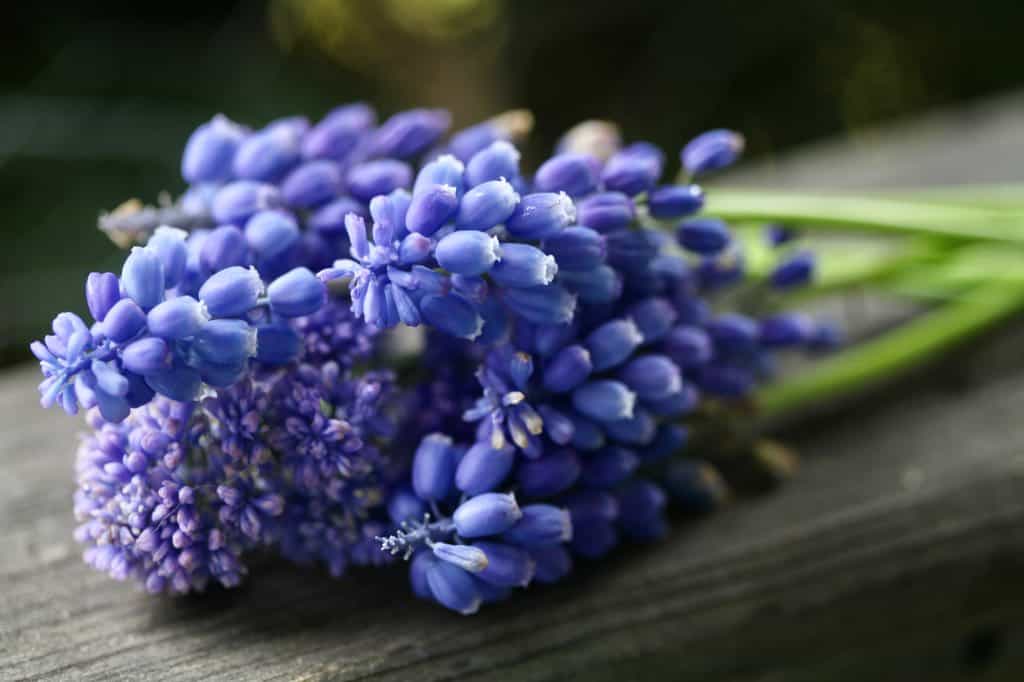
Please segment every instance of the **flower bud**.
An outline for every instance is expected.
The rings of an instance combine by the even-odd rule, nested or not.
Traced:
[[[468,449],[459,462],[455,474],[455,484],[458,489],[468,495],[476,495],[493,490],[506,479],[515,461],[515,450],[509,446],[499,449],[491,448],[488,443],[478,442]]]
[[[350,197],[339,197],[316,209],[309,217],[306,223],[309,228],[330,237],[345,235],[344,217],[351,212],[364,218],[369,216],[366,205]]]
[[[639,465],[639,457],[631,450],[616,446],[609,446],[587,458],[584,463],[581,478],[584,483],[592,488],[607,489],[613,488],[632,474]]]
[[[233,166],[235,176],[239,178],[267,182],[276,182],[301,161],[300,148],[301,134],[287,125],[271,126],[257,133],[249,136],[239,147],[234,159]]]
[[[533,246],[526,244],[509,243],[501,246],[501,258],[490,271],[490,277],[500,285],[507,287],[529,287],[546,285],[551,283],[559,270],[554,257]]]
[[[201,244],[199,258],[201,266],[204,272],[213,273],[235,266],[247,266],[249,262],[249,251],[245,236],[241,230],[233,225],[223,225],[211,231]]]
[[[618,519],[621,511],[619,503],[612,493],[603,490],[589,489],[576,490],[564,500],[566,505],[574,528],[597,521],[612,523]]]
[[[171,358],[167,344],[163,339],[152,337],[147,337],[131,343],[124,348],[121,353],[122,364],[126,370],[145,376],[169,367]]]
[[[557,450],[552,452],[547,452],[539,458],[521,461],[517,469],[516,477],[520,490],[524,496],[539,498],[551,497],[567,490],[577,481],[581,472],[581,462],[572,450]]]
[[[843,337],[842,330],[835,324],[827,321],[818,323],[815,331],[812,337],[808,342],[808,348],[814,351],[823,352],[832,350],[843,344]]]
[[[567,510],[546,504],[533,504],[522,507],[523,517],[512,527],[501,535],[501,540],[517,546],[529,548],[566,542],[572,539],[572,521]]]
[[[614,232],[628,228],[635,218],[635,207],[632,199],[621,192],[603,192],[593,194],[577,202],[577,221],[581,226],[585,226],[602,233]]]
[[[181,166],[182,177],[190,184],[225,181],[230,178],[235,154],[246,134],[245,129],[222,115],[217,115],[210,121],[198,127],[190,136],[185,146]]]
[[[478,305],[487,300],[488,290],[488,283],[482,276],[470,276],[455,274],[450,276],[451,289],[462,297],[474,304]]]
[[[262,292],[263,285],[258,273],[254,268],[245,268],[238,266],[233,266],[215,273],[203,284],[198,293],[199,299],[204,303],[209,314],[213,317],[240,317],[255,307]]]
[[[499,239],[485,232],[467,231],[456,231],[442,238],[437,244],[435,256],[440,266],[453,273],[469,276],[482,275],[489,271],[502,255]]]
[[[469,615],[478,611],[482,601],[481,594],[476,582],[468,572],[449,562],[437,560],[426,569],[426,576],[432,597],[445,607],[465,615]]]
[[[286,325],[273,323],[257,325],[257,360],[265,364],[278,366],[287,364],[297,359],[302,351],[302,340],[295,330]]]
[[[145,328],[147,320],[146,314],[133,299],[124,298],[116,302],[107,313],[102,324],[103,334],[115,343],[122,343],[134,337]]]
[[[438,433],[432,433],[423,438],[414,454],[411,475],[413,488],[421,499],[429,501],[440,501],[445,499],[452,490],[453,479],[457,462],[457,454],[453,447],[451,438]]]
[[[290,214],[279,210],[258,212],[250,218],[246,224],[245,231],[245,238],[248,245],[257,256],[259,260],[265,261],[274,259],[286,252],[298,242],[300,235],[298,224]]]
[[[594,371],[600,372],[620,364],[630,356],[643,342],[643,338],[636,324],[630,318],[613,320],[603,324],[590,333],[586,338],[585,345],[590,352]]]
[[[795,239],[798,235],[798,232],[781,224],[769,224],[764,227],[763,232],[764,239],[767,244],[772,247],[778,247],[788,243]]]
[[[610,303],[618,299],[622,293],[623,282],[620,274],[614,269],[607,265],[600,265],[588,270],[562,270],[560,278],[561,282],[578,296],[581,301],[588,304],[601,304]]]
[[[206,323],[192,339],[191,350],[198,358],[195,363],[189,363],[196,369],[203,370],[207,364],[228,365],[237,365],[256,355],[257,343],[257,331],[244,320],[232,319],[213,319]]]
[[[493,492],[486,492],[468,499],[457,507],[452,517],[456,529],[459,535],[466,538],[475,538],[499,534],[510,528],[523,516],[513,495]]]
[[[699,369],[695,374],[695,381],[703,392],[724,398],[740,398],[748,394],[753,387],[753,377],[748,371],[736,367],[712,365],[707,365]]]
[[[186,246],[187,233],[183,230],[166,226],[159,226],[147,243],[146,247],[156,253],[160,260],[163,268],[165,282],[164,283],[165,288],[171,288],[176,287],[184,276],[187,264],[188,254]]]
[[[572,559],[568,551],[560,545],[549,545],[530,549],[530,555],[535,563],[534,580],[540,583],[547,584],[556,582],[568,575],[572,568]]]
[[[449,152],[460,160],[467,161],[496,141],[506,139],[508,132],[504,130],[493,120],[489,120],[468,127],[453,134],[445,147]]]
[[[509,288],[504,291],[504,301],[513,311],[527,320],[539,325],[562,325],[571,322],[576,306],[576,297],[563,287],[554,283],[549,285],[523,288]]]
[[[571,418],[547,404],[541,404],[536,408],[542,419],[544,432],[551,441],[559,445],[568,445],[573,440],[575,425]]]
[[[563,191],[572,197],[576,197],[585,195],[596,189],[598,181],[596,159],[588,155],[572,153],[564,153],[553,156],[541,165],[536,172],[534,179],[535,189],[542,192],[552,192]]]
[[[601,179],[608,190],[621,192],[629,196],[633,196],[651,189],[661,176],[664,163],[664,154],[654,145],[644,142],[638,142],[621,149],[609,158],[602,169]]]
[[[644,340],[644,344],[659,341],[670,332],[678,317],[678,313],[668,300],[660,297],[651,297],[633,304],[627,310],[627,316],[635,322]]]
[[[620,527],[633,541],[653,541],[662,539],[667,533],[668,527],[663,515],[664,508],[666,504],[666,493],[658,486],[645,480],[637,480],[628,484],[617,493],[624,513],[618,522]]]
[[[700,399],[700,393],[692,384],[684,382],[680,390],[661,399],[647,401],[646,405],[651,413],[659,417],[670,418],[678,418],[690,413],[697,407]]]
[[[352,167],[348,172],[346,179],[349,193],[357,199],[364,202],[368,202],[374,197],[380,195],[386,195],[399,188],[408,188],[412,182],[412,169],[407,163],[393,159],[381,159],[363,163]]]
[[[375,124],[376,116],[372,108],[362,103],[356,103],[335,108],[330,112],[307,133],[302,141],[302,156],[307,159],[330,159],[336,161],[342,161],[350,154],[364,133],[368,132]]]
[[[289,173],[284,179],[281,185],[281,196],[287,205],[302,209],[310,209],[327,203],[342,193],[343,185],[342,170],[337,162],[321,159],[306,162]]]
[[[427,295],[419,302],[419,309],[424,320],[429,324],[446,333],[459,338],[475,339],[481,334],[483,327],[483,320],[470,302],[456,294]]]
[[[570,441],[573,447],[580,451],[587,452],[596,450],[602,447],[605,443],[605,435],[603,429],[593,422],[573,412],[570,417],[573,423],[573,435]]]
[[[774,287],[781,289],[787,289],[797,287],[807,283],[813,278],[815,261],[813,254],[808,251],[802,251],[794,254],[778,265],[770,274],[769,280]]]
[[[214,197],[211,210],[214,220],[221,224],[242,224],[256,212],[279,207],[281,203],[281,197],[277,188],[273,185],[247,180],[239,180],[225,185],[219,189]]]
[[[288,318],[309,315],[315,312],[323,306],[326,301],[327,293],[325,284],[321,281],[308,268],[300,267],[291,270],[277,278],[266,288],[271,310],[277,315]]]
[[[745,276],[745,263],[742,251],[734,250],[725,251],[717,256],[702,259],[697,269],[697,277],[700,288],[704,291],[711,291],[737,283]]]
[[[593,521],[574,525],[574,537],[570,544],[574,553],[589,559],[597,559],[605,555],[618,544],[619,540],[618,534],[614,526],[610,523],[602,521]]]
[[[404,265],[410,265],[424,262],[429,258],[433,249],[433,243],[429,238],[415,232],[406,235],[402,240],[398,248],[399,262]]]
[[[418,521],[423,519],[428,510],[427,505],[408,487],[402,486],[392,492],[388,500],[387,507],[389,517],[393,523],[400,524],[410,521]]]
[[[133,247],[123,266],[120,280],[125,295],[132,299],[144,310],[148,310],[163,300],[165,289],[165,280],[163,268],[158,254],[153,250],[142,247]]]
[[[576,226],[565,228],[545,240],[543,244],[544,250],[554,256],[560,268],[567,270],[583,271],[595,268],[604,263],[607,252],[606,241],[603,235],[587,227]]]
[[[501,179],[486,182],[469,190],[462,196],[456,216],[456,226],[461,230],[487,230],[505,222],[513,213],[521,197],[507,180]]]
[[[412,192],[413,196],[417,196],[429,190],[437,185],[446,185],[455,188],[457,197],[463,194],[465,166],[462,161],[449,154],[445,154],[424,165],[417,175]]]
[[[631,417],[604,423],[604,429],[611,438],[623,444],[637,446],[644,446],[650,443],[656,435],[657,423],[651,413],[641,408],[636,408]]]
[[[749,317],[735,313],[725,313],[707,323],[706,330],[714,344],[716,350],[731,351],[742,351],[751,349],[756,346],[759,334],[759,329],[757,323]]]
[[[675,458],[666,469],[664,479],[665,485],[674,502],[690,513],[708,513],[720,507],[728,501],[730,495],[727,485],[715,469],[705,462],[690,458]]]
[[[511,235],[520,239],[539,240],[554,236],[576,220],[576,208],[571,198],[563,192],[544,192],[524,195],[511,216],[506,222],[506,228]]]
[[[475,574],[480,580],[498,587],[526,587],[533,578],[535,567],[534,562],[529,553],[520,548],[497,542],[489,541],[477,541],[472,545],[486,556],[486,566]]]
[[[405,220],[405,225],[408,230],[428,236],[433,234],[446,223],[453,218],[459,206],[456,187],[451,185],[435,185],[414,196],[409,207]]]
[[[696,213],[702,209],[705,200],[702,188],[697,185],[666,185],[653,190],[648,194],[648,212],[655,219],[670,219],[681,218]]]
[[[89,310],[93,318],[98,322],[102,322],[109,311],[121,299],[120,288],[120,282],[115,274],[107,272],[102,273],[93,272],[88,275],[86,282],[86,298]]]
[[[724,168],[732,164],[742,154],[745,144],[743,136],[733,131],[722,129],[716,129],[704,133],[691,140],[683,149],[681,153],[681,160],[684,168],[689,174],[694,176]]]
[[[554,393],[564,393],[572,390],[588,378],[593,369],[590,353],[586,348],[580,345],[571,345],[560,350],[550,359],[546,365],[543,376],[543,385],[545,389]]]
[[[817,328],[813,321],[806,315],[799,313],[781,313],[759,321],[759,341],[763,346],[771,348],[791,347],[808,343],[813,340]]]
[[[473,155],[466,166],[465,180],[468,186],[473,187],[488,181],[497,180],[502,178],[511,179],[519,176],[519,168],[520,154],[513,144],[503,140],[499,140],[492,143],[484,149]]]
[[[659,461],[682,451],[689,439],[689,432],[686,426],[672,423],[664,423],[659,426],[653,440],[644,448],[638,452],[644,462],[652,462]]]
[[[638,357],[631,360],[618,372],[618,377],[642,399],[647,400],[657,400],[663,398],[680,390],[682,386],[682,377],[678,366],[668,356],[651,354]]]
[[[607,247],[607,262],[622,271],[631,275],[642,275],[650,272],[651,264],[665,244],[666,240],[665,234],[658,230],[646,228],[631,229],[605,235]]]
[[[419,155],[437,142],[447,130],[450,125],[450,114],[442,109],[428,109],[422,108],[404,111],[396,114],[384,122],[372,135],[370,146],[370,152],[372,156],[406,159]]]
[[[147,325],[151,334],[157,337],[168,339],[183,339],[194,335],[211,318],[203,304],[190,296],[181,296],[166,300],[150,310],[147,316]]]
[[[714,218],[694,218],[683,222],[677,227],[677,240],[682,247],[692,252],[702,255],[714,255],[720,253],[729,243],[731,238],[728,228],[722,220]]]
[[[418,598],[430,601],[435,600],[432,592],[430,588],[427,575],[430,568],[435,564],[441,562],[429,551],[423,550],[416,553],[410,561],[410,568],[409,575],[413,592]]]
[[[196,399],[200,390],[202,381],[198,372],[182,365],[176,364],[170,368],[145,376],[146,384],[157,393],[176,401],[189,402]]]
[[[488,565],[488,558],[482,549],[468,545],[455,545],[436,541],[431,547],[433,553],[437,558],[455,565],[470,573],[478,573],[484,570]]]
[[[704,330],[698,327],[685,325],[681,325],[672,329],[665,339],[664,350],[680,368],[687,369],[705,364],[712,358],[712,346],[710,338]]]
[[[636,394],[623,383],[613,380],[592,380],[576,388],[572,394],[572,402],[574,407],[585,416],[600,422],[607,422],[632,416],[636,400]]]

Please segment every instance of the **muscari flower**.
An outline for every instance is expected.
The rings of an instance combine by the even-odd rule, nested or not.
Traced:
[[[93,326],[65,313],[54,322],[54,335],[32,346],[44,369],[43,403],[91,407],[96,434],[88,443],[81,506],[90,561],[119,577],[136,576],[153,591],[198,589],[212,578],[231,586],[245,573],[240,554],[257,543],[273,543],[292,561],[322,561],[337,575],[350,563],[379,563],[387,557],[375,547],[408,557],[415,594],[466,614],[534,580],[551,583],[569,573],[573,555],[598,558],[626,538],[651,541],[665,533],[663,489],[637,472],[685,446],[687,430],[676,422],[704,400],[742,398],[769,370],[775,348],[825,348],[835,337],[830,328],[790,313],[760,319],[710,313],[706,299],[744,276],[742,257],[723,222],[693,215],[704,205],[700,186],[659,185],[666,157],[648,142],[623,145],[615,127],[592,121],[573,130],[532,178],[521,172],[514,142],[522,121],[512,116],[471,127],[440,143],[449,122],[446,112],[422,109],[398,114],[377,128],[373,109],[358,103],[336,109],[314,125],[302,117],[280,118],[255,133],[220,116],[197,130],[187,145],[181,170],[192,186],[179,204],[193,212],[192,233],[156,229],[146,246],[131,254],[121,274],[93,273],[86,285]],[[378,348],[379,331],[401,323],[428,327],[427,381],[400,397],[388,374],[354,372]],[[695,177],[733,163],[742,148],[741,136],[714,130],[693,140],[680,154],[685,172]],[[670,467],[668,491],[683,500],[718,500],[701,468]],[[781,259],[767,282],[779,290],[806,282],[814,272],[811,257],[799,252]],[[351,304],[329,297],[324,282],[348,278]],[[149,520],[96,511],[110,506],[148,510]],[[654,221],[680,220],[675,244],[654,228]],[[185,451],[204,466],[181,468]],[[416,451],[411,463],[400,454],[410,441]],[[204,384],[217,389],[195,406]]]

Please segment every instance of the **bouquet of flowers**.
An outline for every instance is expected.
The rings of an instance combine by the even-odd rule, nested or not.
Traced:
[[[623,144],[614,125],[585,121],[565,134],[554,154],[527,173],[515,144],[530,126],[528,113],[512,112],[452,134],[446,111],[416,108],[379,122],[372,108],[354,103],[333,110],[315,124],[301,116],[281,118],[256,131],[218,115],[195,130],[185,146],[180,169],[189,187],[177,201],[153,208],[130,203],[101,218],[101,228],[129,251],[120,273],[94,272],[84,284],[91,323],[67,311],[54,318],[53,333],[31,347],[42,366],[41,404],[85,413],[89,429],[77,452],[76,535],[89,565],[155,593],[188,593],[215,583],[233,588],[245,577],[247,554],[264,547],[297,564],[321,563],[335,576],[351,565],[385,565],[406,559],[413,593],[466,615],[531,583],[563,580],[576,560],[597,560],[624,542],[654,542],[666,535],[665,505],[673,499],[689,510],[710,510],[723,493],[720,477],[687,445],[691,430],[711,413],[743,416],[753,386],[772,377],[777,351],[828,349],[838,341],[834,326],[756,303],[811,281],[815,261],[787,229],[771,225],[762,235],[773,262],[759,277],[747,278],[743,252],[725,221],[700,215],[706,199],[697,179],[731,164],[744,148],[740,134],[720,129],[699,135],[682,148],[677,183],[664,179],[675,163],[647,141]]]

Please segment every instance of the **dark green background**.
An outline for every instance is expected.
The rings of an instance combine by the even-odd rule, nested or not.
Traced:
[[[25,341],[40,334],[57,310],[83,310],[82,281],[88,270],[118,267],[119,255],[93,228],[98,211],[133,196],[152,201],[161,190],[181,191],[177,167],[181,144],[196,124],[219,111],[253,125],[287,112],[319,115],[336,103],[357,98],[373,101],[384,113],[419,104],[449,106],[459,126],[508,108],[529,107],[538,122],[528,151],[536,159],[567,126],[587,117],[619,120],[629,138],[648,138],[673,150],[694,133],[711,126],[731,126],[747,133],[751,157],[765,157],[818,137],[849,134],[884,121],[1018,87],[1024,77],[1020,32],[1024,22],[1024,4],[1016,1],[776,2],[646,0],[569,2],[506,0],[422,3],[448,17],[448,29],[440,33],[400,15],[402,2],[337,0],[347,23],[334,29],[329,10],[311,33],[295,12],[300,0],[269,2],[179,2],[106,5],[107,9],[39,2],[6,9],[0,29],[5,54],[0,71],[0,231],[0,363],[23,359]],[[305,7],[330,7],[321,0]]]

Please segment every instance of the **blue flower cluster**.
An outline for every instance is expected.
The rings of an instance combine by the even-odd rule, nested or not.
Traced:
[[[183,403],[159,397],[115,424],[103,418],[98,410],[90,410],[88,419],[93,431],[79,447],[75,513],[81,524],[75,536],[86,546],[86,562],[118,579],[135,579],[149,591],[180,593],[202,589],[212,580],[229,587],[237,585],[246,572],[243,553],[258,547],[275,546],[283,557],[298,563],[322,562],[336,576],[350,564],[380,564],[385,558],[373,539],[389,528],[385,502],[407,466],[382,450],[394,435],[399,395],[389,372],[369,372],[355,379],[331,361],[319,366],[304,364],[242,381],[197,403]]]
[[[727,224],[700,214],[705,196],[694,180],[732,164],[743,150],[743,138],[732,131],[714,130],[690,141],[680,153],[682,184],[665,183],[666,155],[647,141],[624,145],[611,125],[587,121],[564,135],[555,154],[527,174],[514,143],[529,119],[520,111],[447,135],[448,113],[416,108],[380,122],[368,105],[335,108],[318,122],[290,116],[253,131],[220,115],[199,127],[185,145],[181,168],[189,188],[174,207],[182,212],[178,227],[147,225],[139,216],[117,238],[134,244],[120,273],[92,273],[85,284],[92,325],[67,312],[54,319],[53,334],[31,346],[43,369],[42,404],[87,412],[91,432],[79,449],[76,506],[87,562],[119,579],[134,578],[152,592],[188,592],[214,582],[233,587],[245,573],[245,551],[268,546],[295,563],[322,562],[334,576],[352,564],[378,564],[405,557],[415,594],[465,614],[535,581],[554,582],[569,574],[575,557],[598,558],[625,540],[655,540],[666,534],[665,509],[670,495],[691,509],[711,509],[724,494],[714,471],[698,460],[675,457],[688,443],[687,417],[711,403],[734,404],[772,373],[774,352],[789,348],[817,349],[835,342],[834,331],[799,313],[740,314],[735,305],[771,297],[812,280],[815,260],[792,245],[794,234],[776,225],[766,233],[780,260],[764,280],[746,281],[742,251]],[[419,347],[403,336],[395,327],[418,328]]]
[[[39,386],[44,408],[59,402],[68,413],[96,406],[105,419],[116,422],[127,418],[131,409],[145,405],[157,394],[180,402],[196,401],[204,384],[214,388],[231,386],[247,375],[253,358],[269,364],[285,364],[296,359],[301,341],[287,320],[315,312],[326,302],[326,288],[308,268],[298,267],[283,273],[266,286],[256,268],[233,265],[210,275],[193,295],[182,293],[188,262],[187,233],[175,228],[158,228],[145,247],[134,247],[126,259],[120,277],[112,273],[91,273],[86,284],[86,299],[95,322],[90,328],[74,313],[63,313],[54,320],[53,333],[30,347],[42,366],[45,379]]]

